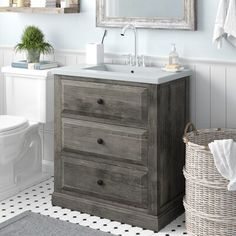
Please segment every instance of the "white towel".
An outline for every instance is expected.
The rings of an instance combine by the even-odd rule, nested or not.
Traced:
[[[225,18],[224,30],[227,35],[227,39],[232,45],[236,47],[236,0],[229,0],[229,5],[227,13],[226,20]]]
[[[10,5],[10,4],[9,0],[1,0],[0,3],[0,7],[9,7]]]
[[[225,178],[230,181],[228,185],[228,190],[231,191],[236,191],[236,143],[231,139],[227,139],[229,140],[216,140],[208,145],[213,155],[216,167],[221,175]]]
[[[217,46],[219,50],[222,46],[222,39],[224,38],[225,34],[224,28],[225,24],[226,16],[227,16],[227,12],[229,4],[229,0],[220,0],[219,4],[216,18],[215,23],[215,25],[213,37],[213,43],[217,43]]]

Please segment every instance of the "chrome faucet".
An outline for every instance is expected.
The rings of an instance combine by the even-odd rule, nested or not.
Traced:
[[[121,36],[125,36],[126,31],[129,29],[133,30],[134,34],[134,48],[135,62],[135,66],[139,66],[138,60],[137,49],[137,31],[134,25],[130,24],[125,26],[124,26],[121,32]]]

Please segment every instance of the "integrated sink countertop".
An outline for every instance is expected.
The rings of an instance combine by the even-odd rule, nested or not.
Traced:
[[[192,75],[192,71],[188,69],[184,69],[183,71],[174,73],[172,72],[166,72],[156,67],[133,67],[122,65],[105,64],[99,65],[90,65],[82,64],[80,65],[69,66],[53,69],[52,73],[56,75],[75,76],[87,78],[92,78],[110,80],[115,80],[133,82],[145,83],[154,84],[160,84],[164,83]]]

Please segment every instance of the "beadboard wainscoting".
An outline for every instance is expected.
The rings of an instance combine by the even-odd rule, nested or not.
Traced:
[[[225,127],[230,128],[236,128],[236,62],[218,61],[194,59],[182,59],[183,64],[187,66],[193,70],[193,75],[191,79],[191,99],[190,103],[191,107],[191,121],[195,124],[197,128]],[[56,50],[53,55],[46,56],[44,59],[48,59],[55,60],[62,65],[71,65],[83,63],[85,62],[85,53],[83,52],[70,50]],[[42,126],[41,131],[42,139],[43,137],[44,161],[49,164],[53,162],[53,124],[47,124]],[[0,47],[0,66],[10,65],[13,60],[19,60],[25,57],[21,54],[15,54],[12,47]],[[162,66],[167,62],[167,58],[150,57],[146,57],[146,62],[147,66]],[[117,54],[106,54],[105,62],[112,63],[124,64],[125,60],[125,57]],[[4,97],[3,80],[1,74],[0,85],[0,113],[4,115]]]

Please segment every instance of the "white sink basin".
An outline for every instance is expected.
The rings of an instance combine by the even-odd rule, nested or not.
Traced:
[[[159,68],[153,67],[133,67],[125,65],[104,64],[100,65],[86,65],[83,64],[79,65],[68,66],[59,68],[53,70],[53,74],[58,75],[74,76],[86,78],[120,81],[135,82],[153,84],[160,84],[164,83],[191,75],[193,73],[187,69],[177,73],[172,73],[163,71]]]
[[[125,65],[117,65],[107,64],[103,64],[101,65],[88,67],[83,69],[86,70],[99,71],[108,72],[119,73],[132,75],[137,76],[153,76],[162,73],[160,69],[156,68],[144,67],[133,67]]]

